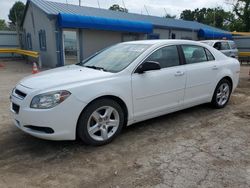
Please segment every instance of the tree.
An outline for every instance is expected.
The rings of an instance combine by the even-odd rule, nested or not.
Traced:
[[[193,10],[185,10],[181,13],[180,18],[184,20],[193,21],[195,21],[212,26],[223,29],[227,30],[232,29],[231,26],[231,25],[235,20],[235,16],[233,13],[225,11],[221,8],[219,7],[211,9],[212,8],[206,8],[198,9],[198,8],[192,11]]]
[[[176,15],[172,15],[167,13],[165,16],[165,18],[169,18],[174,19],[176,18]]]
[[[6,23],[5,20],[1,19],[0,20],[0,30],[7,30],[8,28]]]
[[[112,5],[109,9],[110,10],[117,11],[124,12],[128,13],[128,9],[122,7],[117,4]]]
[[[9,19],[13,25],[20,26],[21,22],[21,21],[23,17],[25,6],[21,1],[17,1],[12,7],[9,12],[9,16],[8,14]]]
[[[194,21],[195,20],[194,11],[189,10],[185,10],[181,13],[180,17],[181,19],[189,21]]]
[[[244,31],[248,32],[249,30],[250,32],[250,0],[236,0],[238,1],[234,4],[233,5],[233,9],[235,13],[242,22],[243,23],[243,27]]]

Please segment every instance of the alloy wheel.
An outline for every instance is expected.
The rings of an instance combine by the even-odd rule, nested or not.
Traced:
[[[87,130],[90,137],[93,139],[97,141],[103,141],[107,140],[113,136],[116,132],[119,126],[120,119],[118,111],[114,108],[110,106],[104,106],[95,110],[90,116],[88,120],[87,126]]]
[[[222,84],[221,84],[217,91],[216,96],[216,100],[218,104],[218,105],[222,106],[225,105],[225,102],[226,104],[229,98],[230,92],[230,85],[229,87],[228,83],[224,83]]]

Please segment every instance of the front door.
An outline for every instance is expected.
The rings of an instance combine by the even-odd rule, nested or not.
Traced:
[[[150,55],[144,62],[149,61],[155,61],[160,63],[161,69],[157,70],[149,71],[142,74],[134,73],[132,76],[132,90],[134,109],[134,116],[136,120],[140,120],[145,119],[145,117],[151,116],[152,117],[163,114],[169,110],[173,109],[180,106],[183,101],[185,85],[186,77],[185,71],[182,65],[180,65],[178,51],[176,46],[167,46],[159,49]]]
[[[64,30],[63,33],[64,58],[65,65],[67,65],[79,63],[79,55],[78,32],[75,30]]]

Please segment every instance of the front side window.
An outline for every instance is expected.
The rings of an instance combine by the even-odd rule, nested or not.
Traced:
[[[190,64],[203,62],[207,61],[207,57],[205,51],[206,50],[202,47],[198,46],[187,45],[183,45],[182,47],[184,55],[186,62],[186,64]]]
[[[128,66],[137,58],[151,46],[151,44],[131,44],[121,43],[108,48],[85,60],[81,63],[79,65],[90,68],[97,69],[114,73],[119,72],[124,69]]]
[[[169,67],[178,66],[180,64],[179,61],[179,56],[178,51],[176,46],[168,46],[160,49],[151,54],[146,60],[147,61],[154,61],[159,63],[161,67],[161,68],[165,68]]]
[[[222,46],[221,42],[216,42],[213,47],[218,50],[221,50],[221,44]]]

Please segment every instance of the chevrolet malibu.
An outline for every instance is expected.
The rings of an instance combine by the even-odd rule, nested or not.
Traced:
[[[73,140],[78,138],[87,144],[96,145],[102,145],[111,142],[121,131],[123,127],[138,122],[197,105],[204,103],[210,103],[216,108],[224,108],[228,102],[231,94],[238,85],[240,67],[238,60],[227,57],[223,54],[208,45],[193,41],[177,40],[148,40],[122,43],[112,46],[75,65],[66,66],[39,73],[25,78],[16,85],[11,94],[11,110],[15,125],[25,132],[36,137],[52,140]]]

